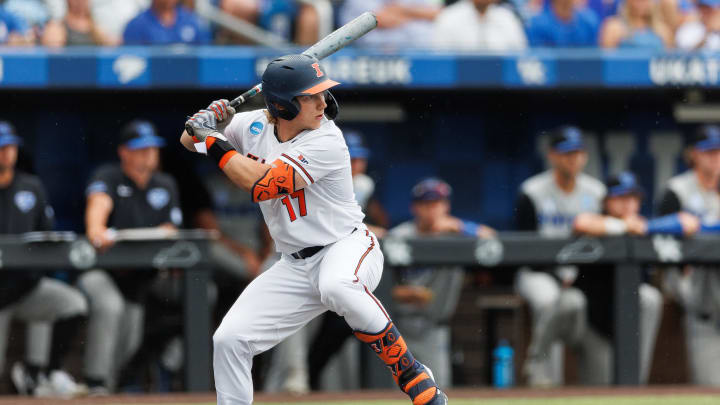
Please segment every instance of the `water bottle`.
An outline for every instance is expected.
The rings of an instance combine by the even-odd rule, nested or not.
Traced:
[[[493,387],[500,389],[504,389],[512,387],[514,384],[514,365],[513,361],[514,355],[514,351],[506,339],[501,339],[493,352]]]

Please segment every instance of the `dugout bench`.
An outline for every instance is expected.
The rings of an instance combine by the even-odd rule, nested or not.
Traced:
[[[514,268],[525,265],[538,267],[560,265],[611,265],[614,269],[615,275],[614,279],[615,297],[614,376],[616,385],[639,385],[639,311],[638,288],[641,282],[641,270],[643,266],[689,264],[720,264],[720,238],[709,235],[700,235],[687,239],[680,239],[667,235],[657,235],[639,238],[625,236],[601,238],[586,237],[568,238],[539,238],[536,233],[509,232],[499,234],[497,239],[481,240],[458,236],[444,236],[403,240],[386,238],[382,243],[387,266],[430,265],[452,265],[491,268],[497,267]],[[603,271],[598,268],[590,271]]]
[[[0,235],[0,271],[45,270],[63,270],[70,269],[80,271],[95,268],[114,269],[178,268],[183,269],[184,277],[183,299],[184,319],[185,386],[188,391],[209,391],[211,387],[210,375],[211,331],[207,286],[211,264],[209,256],[209,243],[214,234],[201,230],[179,231],[170,238],[154,239],[133,238],[119,241],[105,252],[98,252],[84,237],[71,232],[34,232],[18,235]]]

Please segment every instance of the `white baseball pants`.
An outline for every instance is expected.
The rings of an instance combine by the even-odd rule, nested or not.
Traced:
[[[309,321],[328,310],[334,311],[343,317],[352,329],[369,333],[380,333],[389,321],[389,317],[379,301],[372,294],[382,276],[383,258],[376,236],[363,227],[344,238],[326,247],[308,259],[296,259],[284,254],[278,262],[252,282],[243,292],[224,318],[213,337],[214,347],[213,363],[218,405],[250,405],[253,399],[253,387],[251,372],[253,357],[271,348],[306,325]]]

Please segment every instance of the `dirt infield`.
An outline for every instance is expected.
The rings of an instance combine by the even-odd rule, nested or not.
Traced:
[[[459,389],[449,390],[450,398],[541,398],[587,396],[624,396],[665,395],[720,395],[720,388],[713,388],[678,386],[649,386],[651,387],[587,388],[539,389],[527,389],[521,388],[509,390],[479,389]],[[215,397],[212,393],[202,394],[142,395],[128,395],[75,399],[69,400],[47,399],[35,399],[13,396],[0,397],[0,405],[76,405],[137,404],[181,404],[214,403]],[[302,396],[293,396],[273,394],[256,394],[256,402],[275,402],[282,403],[305,402],[319,403],[336,400],[361,400],[402,399],[406,398],[400,391],[373,390],[338,393],[320,393]]]

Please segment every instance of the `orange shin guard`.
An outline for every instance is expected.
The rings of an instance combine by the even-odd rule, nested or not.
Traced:
[[[433,380],[425,370],[424,366],[417,364],[414,358],[396,327],[391,321],[383,331],[377,334],[371,334],[355,331],[354,333],[357,338],[368,345],[389,368],[396,382],[403,391],[409,395],[415,405],[424,405],[429,403],[434,399],[437,392],[437,387]]]
[[[385,329],[381,332],[377,334],[369,334],[362,332],[354,332],[355,336],[360,340],[369,345],[370,347],[386,365],[390,370],[396,381],[403,372],[413,366],[415,359],[409,351],[402,336],[392,322],[389,322]]]

